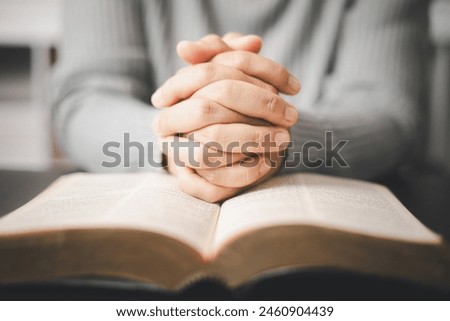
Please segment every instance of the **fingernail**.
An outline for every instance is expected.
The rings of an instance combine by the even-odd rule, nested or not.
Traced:
[[[151,98],[151,103],[152,101],[153,105],[157,107],[161,105],[160,104],[162,99],[162,92],[160,88],[158,88],[154,93]]]
[[[290,137],[289,136],[285,131],[280,131],[275,133],[275,141],[277,145],[278,146],[279,146],[288,142],[289,142]]]
[[[291,122],[289,123],[294,123],[296,122],[298,118],[298,114],[297,110],[293,107],[287,107],[285,110],[285,114],[284,116],[286,121]]]
[[[301,89],[301,87],[300,83],[298,79],[291,75],[289,76],[288,85],[289,87],[292,91],[297,92]]]

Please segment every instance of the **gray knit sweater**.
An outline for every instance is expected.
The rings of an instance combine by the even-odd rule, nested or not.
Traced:
[[[184,65],[175,53],[176,44],[182,40],[196,40],[209,33],[223,34],[230,31],[260,35],[265,42],[261,54],[284,65],[302,81],[303,90],[298,96],[286,98],[294,103],[300,112],[300,120],[291,130],[293,145],[289,151],[289,159],[296,152],[301,152],[305,142],[313,140],[325,144],[325,131],[333,131],[334,146],[339,140],[348,140],[340,153],[349,166],[344,168],[335,163],[330,167],[321,166],[318,170],[333,174],[365,178],[373,177],[384,172],[405,159],[405,152],[414,141],[421,123],[420,109],[425,77],[424,60],[427,37],[427,1],[423,0],[225,0],[78,0],[65,2],[64,35],[60,50],[60,58],[54,80],[54,118],[58,140],[70,159],[83,168],[93,171],[128,170],[122,166],[113,169],[101,167],[102,161],[109,159],[102,153],[105,142],[116,141],[123,145],[124,133],[130,133],[130,138],[149,147],[148,154],[156,160],[161,156],[155,143],[157,139],[151,130],[151,123],[158,110],[150,105],[149,98],[153,91]],[[136,170],[138,161],[137,153],[131,153],[131,169]],[[282,169],[287,172],[305,170],[305,165]],[[324,150],[319,150],[309,158],[324,157]]]

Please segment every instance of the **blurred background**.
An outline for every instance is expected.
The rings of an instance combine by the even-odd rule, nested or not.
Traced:
[[[58,42],[61,36],[60,12],[62,1],[58,0],[0,0],[0,169],[37,170],[44,170],[55,165],[60,161],[52,141],[52,134],[50,122],[49,85],[51,70],[56,58]]]
[[[49,93],[51,70],[58,58],[58,43],[62,36],[60,19],[62,0],[0,0],[0,170],[29,170],[38,171],[56,167],[66,167],[71,165],[59,153],[53,139],[50,117]],[[450,26],[450,0],[434,0],[430,10],[430,45],[432,49],[429,59],[430,74],[429,89],[430,97],[429,102],[428,157],[427,161],[445,171],[450,172]]]

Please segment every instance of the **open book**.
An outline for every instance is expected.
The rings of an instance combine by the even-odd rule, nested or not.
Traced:
[[[204,202],[180,192],[173,177],[160,173],[142,173],[109,175],[77,173],[61,177],[46,190],[29,203],[0,219],[0,282],[38,281],[87,276],[116,277],[155,283],[165,288],[175,289],[204,276],[218,277],[230,287],[238,286],[263,274],[287,268],[311,268],[328,267],[385,276],[402,278],[428,284],[450,286],[450,259],[449,248],[441,238],[423,225],[383,186],[360,181],[312,174],[301,174],[275,177],[240,195],[226,201],[221,205]]]

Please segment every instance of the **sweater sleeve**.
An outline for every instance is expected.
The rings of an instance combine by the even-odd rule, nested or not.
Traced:
[[[152,89],[150,78],[150,66],[146,52],[146,45],[142,18],[141,3],[136,0],[79,0],[65,1],[64,12],[64,36],[59,51],[59,60],[54,77],[53,108],[53,118],[57,138],[63,151],[77,166],[90,171],[118,171],[157,168],[160,160],[156,139],[151,129],[152,119],[158,111],[147,103]]]
[[[428,0],[357,0],[347,9],[336,49],[335,57],[320,97],[312,107],[300,111],[300,120],[291,130],[292,142],[283,171],[287,173],[302,170],[313,170],[326,173],[361,178],[372,178],[389,170],[400,162],[405,161],[407,155],[411,155],[411,144],[416,141],[420,127],[420,114],[425,85],[425,65],[427,37],[427,16]]]

